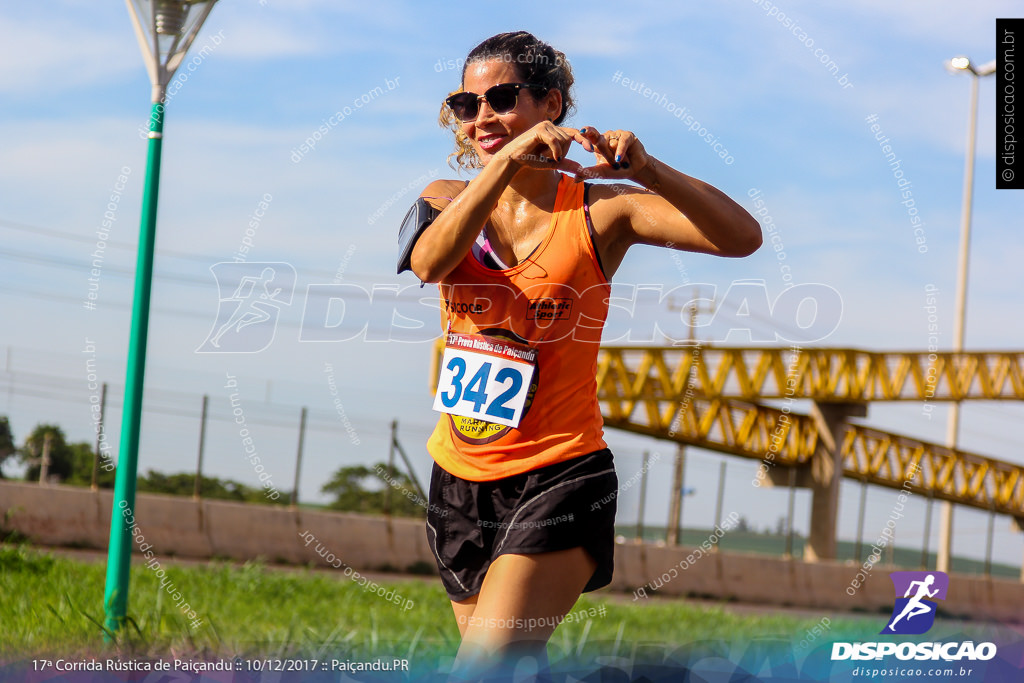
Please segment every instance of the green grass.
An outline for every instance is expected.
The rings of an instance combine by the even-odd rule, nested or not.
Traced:
[[[166,575],[203,621],[195,628],[164,589],[155,573],[142,565],[132,565],[129,623],[109,646],[104,643],[102,601],[105,565],[59,558],[24,546],[0,545],[0,660],[51,655],[80,656],[117,652],[131,657],[186,656],[241,656],[325,658],[340,655],[401,657],[416,663],[455,653],[459,634],[440,581],[392,581],[387,586],[416,604],[406,612],[337,572],[274,569],[255,562],[237,566],[218,562],[195,566],[164,566]],[[627,597],[609,598],[608,594],[581,598],[576,611],[604,607],[605,615],[561,624],[550,642],[563,652],[616,650],[628,655],[638,643],[688,643],[700,640],[744,640],[767,637],[799,642],[820,617],[802,619],[786,615],[742,615],[720,608],[703,608],[678,600],[652,599],[634,602]],[[834,639],[875,638],[884,616],[868,618],[833,619],[827,637]]]

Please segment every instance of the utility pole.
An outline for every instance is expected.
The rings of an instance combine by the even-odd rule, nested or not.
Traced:
[[[99,464],[101,456],[101,447],[102,443],[105,439],[104,427],[107,390],[107,383],[103,381],[101,392],[99,417],[96,426],[96,436],[93,466],[90,486],[93,491],[98,490],[98,476]]]
[[[295,471],[293,489],[290,499],[290,505],[293,507],[298,504],[299,484],[304,445],[307,417],[307,407],[303,406],[301,412]]]
[[[44,441],[41,459],[39,480],[39,484],[45,484],[48,476],[48,471],[50,463],[50,454],[53,435],[52,432],[46,432],[44,436]]]
[[[970,74],[971,85],[966,147],[959,247],[958,252],[953,353],[963,352],[965,334],[969,255],[972,215],[973,189],[979,84],[980,78],[994,74],[996,69],[995,60],[985,65],[976,66],[963,56],[948,61],[947,68],[954,72],[966,72]],[[936,570],[948,573],[951,569],[953,526],[953,504],[949,501],[943,501],[940,508],[940,524],[937,553]],[[953,451],[957,450],[959,437],[961,401],[955,399],[950,405],[947,425],[946,446]]]
[[[690,300],[681,306],[675,303],[671,299],[668,303],[668,310],[676,312],[685,310],[689,312],[688,327],[688,334],[686,344],[687,346],[699,345],[696,339],[696,326],[697,316],[701,313],[714,313],[715,309],[713,299],[709,300],[710,304],[702,308],[699,303],[701,300],[699,287],[696,286],[692,288],[693,294]]]
[[[666,541],[669,546],[679,545],[682,523],[682,507],[685,467],[685,446],[680,442],[676,453],[670,501],[670,507]],[[714,312],[713,305],[701,311],[699,306],[700,296],[698,287],[694,287],[691,299],[685,307],[678,307],[670,301],[668,309],[676,311],[688,310],[689,314],[688,335],[686,345],[695,350],[701,345],[696,338],[696,323],[698,314],[702,312]],[[695,354],[694,363],[691,367],[691,373],[696,373],[697,352]],[[682,414],[679,421],[682,426]]]
[[[398,423],[396,419],[391,421],[390,430],[389,448],[387,470],[387,475],[389,478],[393,477],[394,467],[394,455],[397,438]],[[385,515],[391,515],[391,505],[392,487],[389,482],[384,491],[383,510]]]
[[[193,499],[198,501],[201,496],[201,488],[206,429],[208,410],[209,395],[204,394],[202,398],[201,420],[198,450],[196,475],[194,482]]]
[[[719,483],[716,501],[715,514],[715,527],[720,529],[722,518],[725,487],[726,470],[727,464],[724,456],[720,464]]]
[[[684,444],[679,444],[676,455],[673,476],[673,485],[670,505],[666,544],[670,546],[677,546],[681,537],[683,488],[685,481],[685,448]]]
[[[649,457],[649,452],[644,450],[642,460],[640,492],[638,507],[637,528],[637,542],[643,543],[644,529],[644,515],[646,504],[646,497]]]

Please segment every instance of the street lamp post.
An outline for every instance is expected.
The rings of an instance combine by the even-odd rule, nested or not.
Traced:
[[[105,625],[110,633],[123,626],[126,613],[135,500],[140,428],[154,250],[165,94],[167,86],[217,0],[126,0],[152,84],[147,167],[143,198],[128,355],[122,427],[113,501],[104,602]]]
[[[971,87],[969,117],[966,148],[959,251],[958,260],[955,322],[953,352],[958,353],[963,350],[966,315],[966,298],[973,189],[978,94],[980,78],[994,73],[996,65],[994,61],[976,68],[968,58],[960,56],[946,62],[947,69],[954,73],[968,73],[971,77]],[[944,500],[941,507],[936,570],[948,573],[950,568],[953,518],[953,503]],[[946,446],[955,450],[958,444],[960,413],[960,401],[954,401],[951,405],[947,428]]]

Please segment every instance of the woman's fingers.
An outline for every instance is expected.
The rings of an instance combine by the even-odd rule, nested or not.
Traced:
[[[566,155],[574,140],[573,129],[564,130],[551,124],[535,131],[535,136],[533,141],[529,143],[525,153],[519,157],[522,162],[535,167],[555,167],[566,160]]]
[[[601,136],[592,128],[587,128],[581,132],[594,147],[597,155],[597,163],[579,171],[585,177],[620,179],[630,178],[644,166],[647,157],[642,144],[630,130],[608,130]]]
[[[631,132],[622,130],[609,130],[602,134],[592,127],[581,128],[581,135],[587,140],[590,149],[595,153],[596,163],[592,166],[580,170],[580,174],[584,177],[588,177],[622,179],[631,177],[630,164],[628,153],[631,143],[636,139]]]
[[[623,130],[609,130],[604,133],[603,138],[608,141],[612,156],[612,165],[614,169],[618,170],[619,168],[627,170],[630,168],[629,150],[632,144],[636,139],[632,132]]]
[[[585,127],[578,130],[574,129],[565,129],[572,131],[573,139],[581,145],[588,152],[594,152],[594,148],[588,137],[584,134],[588,129]]]
[[[630,162],[628,152],[632,144],[636,139],[634,135],[628,131],[609,131],[605,136],[613,138],[614,158],[615,163],[619,164],[624,169],[630,169]]]
[[[518,162],[536,168],[552,168],[574,174],[578,180],[593,178],[623,179],[632,177],[637,168],[631,168],[630,152],[639,153],[642,167],[643,148],[632,132],[623,130],[610,130],[602,134],[592,127],[575,128],[558,126],[545,122],[531,131],[532,139],[525,136],[517,152],[509,151]],[[574,141],[596,156],[596,163],[588,168],[566,157]]]
[[[583,169],[582,165],[575,161],[567,158],[563,158],[562,161],[557,164],[556,168],[561,171],[564,171],[578,177],[581,173]]]
[[[580,130],[582,136],[586,139],[589,144],[589,151],[593,152],[598,158],[598,165],[602,159],[615,168],[614,153],[609,141],[608,137],[601,135],[594,127],[585,127]]]

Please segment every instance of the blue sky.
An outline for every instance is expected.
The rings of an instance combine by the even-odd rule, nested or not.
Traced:
[[[423,178],[457,176],[446,164],[451,136],[435,124],[439,102],[458,85],[459,71],[447,67],[489,34],[523,28],[565,51],[575,70],[578,113],[567,125],[630,129],[663,161],[717,186],[749,208],[756,189],[778,230],[794,282],[832,287],[843,300],[838,327],[818,344],[876,349],[923,349],[927,344],[925,286],[936,287],[941,348],[951,345],[969,81],[945,72],[942,61],[961,53],[983,63],[995,58],[995,18],[1015,14],[1010,2],[944,3],[868,1],[838,5],[791,1],[775,7],[794,22],[788,28],[769,4],[746,0],[712,3],[592,3],[576,8],[527,1],[501,8],[393,2],[224,2],[216,5],[188,58],[210,47],[169,102],[165,136],[141,469],[188,470],[195,461],[200,395],[210,394],[211,415],[206,472],[256,483],[230,422],[226,374],[234,374],[259,446],[281,488],[290,488],[300,405],[311,409],[301,492],[310,501],[330,472],[342,465],[384,459],[388,422],[399,418],[403,442],[424,478],[430,464],[423,445],[434,420],[427,383],[430,344],[362,341],[311,343],[298,340],[307,285],[340,281],[365,287],[414,285],[411,275],[393,276],[396,228]],[[138,130],[148,119],[148,81],[126,10],[119,2],[8,3],[0,13],[0,222],[4,364],[0,413],[10,415],[19,441],[41,421],[59,422],[73,439],[91,439],[83,348],[95,345],[97,374],[112,384],[109,432],[116,442],[146,151]],[[994,84],[982,81],[966,345],[980,349],[1020,348],[1021,194],[994,190]],[[217,315],[217,291],[210,265],[231,259],[264,196],[271,197],[251,241],[250,261],[287,262],[297,273],[294,301],[283,307],[275,338],[267,350],[252,354],[195,354]],[[627,257],[615,281],[671,289],[687,282],[713,284],[718,301],[736,280],[762,280],[771,299],[785,289],[776,254],[769,245],[750,258],[734,261],[639,247]],[[983,454],[1020,462],[1019,404],[965,406],[961,444]],[[773,525],[786,506],[783,490],[747,495],[753,463],[730,458],[725,507]],[[941,441],[945,411],[925,421],[918,404],[871,406],[869,424]],[[692,450],[690,478],[698,492],[687,500],[687,524],[711,522],[719,457]],[[112,190],[124,168],[130,169],[105,250],[96,310],[85,310],[91,254]],[[624,481],[636,471],[644,448],[661,451],[653,481],[668,480],[673,446],[608,432]],[[892,171],[866,119],[869,115],[889,139],[924,224],[927,252],[921,253]],[[982,551],[986,517],[958,511],[956,547],[976,556]],[[701,337],[731,344],[750,343],[726,315],[702,318]],[[1024,542],[1001,517],[996,524],[999,560],[1020,563]],[[367,96],[295,163],[292,154],[327,118]],[[670,110],[682,107],[730,152],[729,164]],[[866,535],[884,522],[894,494],[872,489]],[[841,536],[854,532],[857,489],[843,486]],[[654,101],[612,79],[617,72],[666,96]],[[662,522],[665,493],[652,491],[647,518]],[[326,381],[325,362],[333,366],[347,430]],[[634,518],[635,492],[623,496],[621,519]],[[798,494],[797,528],[807,529],[806,496]],[[921,534],[921,510],[906,524],[905,539]],[[680,312],[655,306],[642,315],[678,319]],[[818,59],[815,48],[837,64],[837,77]]]

